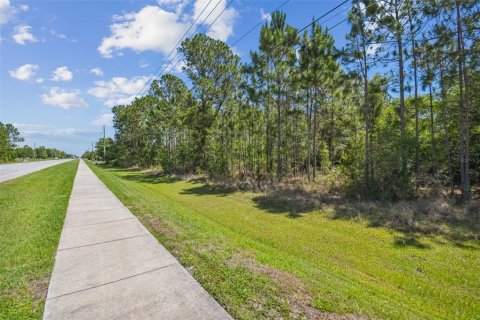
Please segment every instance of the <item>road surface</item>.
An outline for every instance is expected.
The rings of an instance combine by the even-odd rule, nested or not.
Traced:
[[[54,269],[49,286],[43,320],[70,319],[92,319],[99,320],[114,319],[211,320],[233,320],[230,316],[201,286],[102,182],[97,177],[84,162],[80,161],[71,196],[64,225],[56,256]]]
[[[60,160],[50,160],[30,162],[0,165],[0,183],[9,180],[31,173],[62,163],[72,160],[70,159],[62,159]]]

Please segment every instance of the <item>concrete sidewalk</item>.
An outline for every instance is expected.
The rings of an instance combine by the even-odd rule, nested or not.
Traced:
[[[55,265],[49,287],[43,319],[232,319],[228,314],[148,231],[136,218],[106,187],[95,175],[84,162],[80,161],[56,257]]]

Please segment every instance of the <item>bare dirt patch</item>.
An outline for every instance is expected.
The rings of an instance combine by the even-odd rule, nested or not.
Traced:
[[[29,282],[29,289],[30,289],[34,296],[34,307],[37,308],[43,304],[47,296],[48,288],[50,280],[50,277],[40,277],[42,278],[37,278]]]
[[[169,239],[173,239],[178,237],[179,236],[179,232],[172,227],[173,226],[168,225],[160,219],[157,217],[150,215],[145,215],[140,218],[147,224],[147,226],[150,228],[161,234],[165,237]]]
[[[281,289],[282,294],[288,302],[288,304],[291,308],[290,313],[291,319],[303,319],[340,320],[358,320],[369,319],[363,316],[350,314],[345,314],[345,315],[321,311],[312,306],[314,298],[309,292],[302,280],[289,273],[261,264],[255,261],[256,260],[244,253],[238,252],[228,263],[233,266],[242,266],[247,268],[254,273],[266,275],[269,278]]]

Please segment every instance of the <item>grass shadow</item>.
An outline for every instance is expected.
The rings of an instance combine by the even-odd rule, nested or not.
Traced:
[[[398,232],[402,236],[397,236],[394,240],[394,246],[400,248],[408,246],[425,249],[430,248],[421,242],[421,237],[430,237],[435,241],[435,236],[440,236],[457,247],[475,249],[480,250],[480,221],[470,218],[466,215],[459,214],[460,210],[444,200],[437,203],[433,200],[419,200],[395,203],[374,201],[362,201],[301,189],[278,189],[262,194],[258,194],[252,198],[255,207],[267,213],[284,215],[290,218],[296,219],[314,212],[323,212],[328,218],[355,221],[365,221],[369,227],[378,228],[387,228]],[[205,177],[194,177],[186,180],[192,187],[181,190],[181,194],[186,195],[225,197],[240,190],[224,184],[209,184]],[[157,184],[163,184],[174,183],[185,179],[185,177],[160,174],[151,174],[135,169],[108,168],[112,171],[121,172],[121,178],[142,183]]]
[[[221,186],[205,184],[202,183],[201,185],[186,189],[181,192],[181,194],[186,195],[198,195],[196,196],[214,195],[220,197],[224,197],[235,192],[236,190],[232,188],[224,187],[226,186]],[[189,181],[193,183],[193,184],[197,184],[202,182],[196,182],[192,180]]]
[[[442,202],[438,204],[433,201],[416,201],[393,203],[386,203],[375,201],[362,201],[300,190],[276,190],[253,198],[256,207],[271,214],[283,214],[294,219],[313,212],[324,212],[328,218],[355,221],[365,221],[369,227],[377,228],[382,227],[399,232],[401,236],[397,236],[394,240],[394,247],[414,247],[428,250],[428,245],[422,243],[421,237],[430,237],[441,236],[456,246],[480,250],[480,222],[453,212],[451,208],[445,209],[445,203]]]
[[[413,247],[419,249],[428,249],[432,247],[428,245],[421,242],[419,238],[420,238],[419,235],[415,234],[402,234],[402,235],[394,237],[394,246],[398,248]]]
[[[144,183],[155,184],[168,184],[177,182],[181,180],[183,180],[182,179],[178,177],[174,177],[167,175],[157,175],[142,173],[132,173],[124,175],[123,174],[122,178],[127,180]],[[123,171],[126,172],[133,172],[130,170],[128,171]]]
[[[261,195],[257,196],[252,199],[254,202],[256,207],[260,209],[269,213],[276,214],[285,214],[291,218],[298,218],[305,214],[316,210],[318,206],[315,200],[310,198],[303,197],[297,194],[289,194],[267,193],[269,194]]]

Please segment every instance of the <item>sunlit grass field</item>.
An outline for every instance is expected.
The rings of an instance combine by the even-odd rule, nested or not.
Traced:
[[[76,172],[78,161],[70,161],[12,180],[0,183],[0,319],[41,319],[50,278],[54,263],[55,256]]]
[[[102,180],[179,260],[210,293],[237,319],[282,318],[313,318],[330,317],[335,320],[340,314],[355,318],[414,319],[480,319],[480,244],[478,240],[454,240],[434,235],[418,235],[413,239],[407,234],[382,227],[371,227],[366,221],[336,218],[333,212],[313,210],[292,214],[295,203],[286,203],[285,199],[267,197],[261,194],[238,192],[211,186],[201,181],[186,181],[154,176],[134,171],[97,167],[89,164]]]

